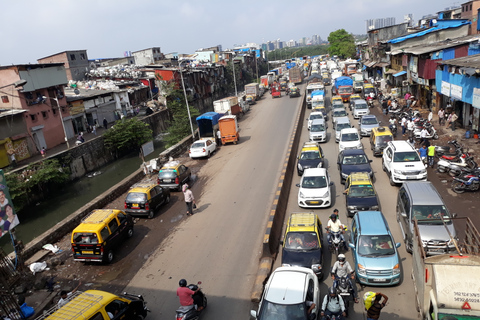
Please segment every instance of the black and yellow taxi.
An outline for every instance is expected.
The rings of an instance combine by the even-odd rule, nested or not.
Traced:
[[[78,261],[89,262],[87,261],[109,263],[113,261],[114,257],[114,250],[119,247],[124,239],[132,237],[134,224],[132,217],[121,210],[109,209],[99,209],[91,212],[73,231],[71,237],[71,243],[74,261]]]
[[[126,293],[126,292],[121,295],[116,295],[105,291],[95,290],[88,290],[84,292],[77,291],[68,296],[65,304],[61,307],[55,306],[45,312],[42,316],[36,319],[57,320],[62,320],[66,319],[73,320],[83,320],[87,319],[92,320],[127,319],[139,320],[144,319],[147,315],[148,309],[142,295],[137,295]]]
[[[365,172],[356,172],[350,174],[346,180],[345,185],[346,188],[344,192],[346,199],[347,215],[352,218],[358,211],[376,211],[380,210],[380,205],[377,194],[372,183],[369,173]]]
[[[315,142],[306,142],[303,146],[300,153],[298,157],[297,168],[297,172],[299,176],[303,175],[304,170],[308,168],[322,168],[324,164],[324,155],[321,147]]]
[[[168,188],[172,190],[180,191],[182,189],[182,185],[189,181],[191,176],[191,171],[188,167],[175,160],[166,162],[159,171],[157,183],[162,187]]]
[[[313,213],[292,213],[288,221],[284,238],[282,242],[282,266],[297,266],[311,268],[320,280],[323,276],[323,264],[322,241],[323,238],[321,221],[317,215]]]
[[[383,126],[372,128],[372,130],[370,136],[370,146],[374,156],[381,156],[388,143],[389,142],[394,140],[393,135],[388,127],[384,126]]]
[[[132,187],[128,192],[124,204],[124,208],[125,212],[133,216],[146,216],[150,219],[154,217],[155,211],[162,205],[168,204],[170,201],[170,189],[160,186],[155,183],[138,183],[132,186]]]

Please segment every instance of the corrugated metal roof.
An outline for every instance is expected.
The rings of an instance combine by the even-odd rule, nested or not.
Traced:
[[[12,109],[10,110],[4,111],[0,111],[0,118],[9,116],[13,116],[14,115],[23,113],[27,111],[28,110],[18,109]]]
[[[438,63],[441,64],[471,68],[480,69],[480,54],[475,54],[477,55],[473,55],[454,59],[446,60],[439,61]]]
[[[453,39],[449,39],[442,41],[430,44],[425,44],[394,50],[393,50],[387,54],[396,55],[402,53],[408,53],[416,55],[419,55],[440,50],[457,46],[468,43],[471,43],[476,41],[480,41],[480,35],[471,35],[469,36],[461,37]]]
[[[469,21],[461,21],[460,23],[453,25],[446,26],[442,27],[434,27],[427,29],[426,30],[400,37],[389,40],[388,39],[388,43],[399,43],[404,41],[410,39],[423,36],[430,33],[438,31],[447,29],[456,28],[464,25],[471,24],[471,22]]]

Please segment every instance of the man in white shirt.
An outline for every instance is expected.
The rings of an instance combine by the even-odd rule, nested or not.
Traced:
[[[428,131],[424,126],[421,132],[420,131],[421,144],[423,144],[427,141]]]
[[[331,232],[340,233],[340,238],[344,245],[345,251],[348,251],[348,248],[346,244],[345,240],[343,236],[344,227],[340,220],[338,219],[336,214],[331,214],[329,222],[328,220],[327,229],[327,240],[330,245],[331,243]]]
[[[405,116],[403,116],[401,120],[402,134],[403,135],[405,135],[406,131],[406,126],[407,120]]]
[[[65,291],[61,291],[59,300],[57,303],[58,308],[60,308],[66,304],[68,301],[69,303],[69,298],[72,294],[76,292],[81,284],[81,281],[79,281],[79,282],[76,288],[75,288],[70,292]]]

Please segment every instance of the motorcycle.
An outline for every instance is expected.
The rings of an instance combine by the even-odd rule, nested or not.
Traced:
[[[458,175],[461,171],[462,168],[468,168],[472,169],[478,166],[471,156],[467,153],[464,153],[456,159],[447,160],[444,155],[437,163],[437,170],[441,173],[447,172],[453,176]],[[452,173],[449,172],[453,169]]]
[[[345,307],[345,312],[348,318],[348,313],[350,301],[354,300],[353,293],[353,289],[352,289],[347,277],[341,277],[335,276],[335,279],[337,291],[344,303]]]
[[[192,297],[194,301],[194,305],[186,306],[180,306],[176,311],[176,320],[198,320],[202,312],[207,306],[207,298],[200,288]],[[200,281],[196,284],[191,284],[187,286],[191,291],[196,291],[201,283]],[[200,311],[198,309],[201,307]]]
[[[428,132],[426,138],[427,139],[435,139],[435,140],[439,138],[436,130],[433,125],[432,125],[429,123],[425,123],[424,126],[427,130]],[[421,132],[423,128],[424,127],[414,130],[414,134],[416,139],[421,139]]]
[[[373,101],[374,103],[374,99],[371,97],[369,96],[366,98],[368,106],[371,108],[374,106]]]
[[[479,173],[477,169],[474,173],[465,175],[463,178],[454,177],[451,187],[454,192],[458,194],[464,193],[466,191],[478,191],[480,188],[480,180],[479,176],[480,172]]]
[[[451,146],[435,146],[435,155],[440,158],[440,157],[444,157],[446,159],[451,161],[452,157],[457,157],[464,153],[462,147],[456,140],[452,140],[447,143],[450,144],[455,148],[455,152],[451,153]]]
[[[331,231],[330,231],[326,228],[330,235],[329,249],[331,253],[337,255],[341,253],[341,249],[345,247],[345,244],[341,237],[342,231],[335,232]]]
[[[395,124],[390,124],[390,126],[389,126],[393,136],[396,136],[397,132],[397,125]]]
[[[453,177],[457,177],[463,173],[464,174],[468,174],[474,171],[478,166],[478,165],[473,159],[473,157],[468,157],[466,158],[467,166],[463,166],[453,165],[451,166],[449,171],[449,175]]]

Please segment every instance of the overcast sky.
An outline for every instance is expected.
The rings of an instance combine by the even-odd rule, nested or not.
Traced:
[[[467,1],[455,2],[448,0],[305,0],[301,1],[281,0],[272,1],[260,0],[244,0],[240,1],[224,0],[180,0],[176,1],[154,0],[85,0],[81,1],[65,0],[20,0],[16,1],[2,1],[2,18],[0,22],[1,37],[0,65],[36,63],[38,58],[65,51],[86,49],[89,59],[121,57],[124,51],[134,51],[154,47],[161,47],[162,52],[192,53],[197,49],[221,44],[224,49],[249,42],[261,43],[265,41],[279,39],[283,41],[296,40],[317,34],[326,40],[330,32],[343,28],[354,34],[366,34],[365,20],[388,17],[396,17],[396,23],[401,23],[405,14],[412,13],[415,21],[428,14],[433,14],[448,7],[460,4]]]

